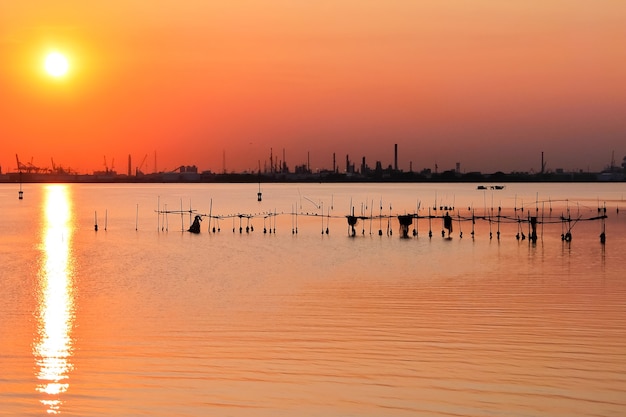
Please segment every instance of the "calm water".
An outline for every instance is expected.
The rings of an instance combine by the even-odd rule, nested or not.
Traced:
[[[503,190],[476,191],[476,184],[398,185],[263,184],[263,202],[256,202],[258,184],[130,185],[24,185],[24,200],[17,200],[18,185],[0,185],[0,415],[256,416],[625,416],[626,406],[626,184],[510,184]],[[530,213],[544,219],[536,245],[514,236],[529,229],[514,222],[455,221],[451,239],[441,238],[442,219],[418,219],[417,236],[401,240],[397,218],[359,221],[355,237],[349,237],[345,214],[372,216],[418,212],[422,216],[445,204],[455,216],[489,216],[501,209],[504,216],[526,218]],[[204,219],[200,235],[180,231],[189,227],[189,214],[158,216],[155,209],[181,209],[216,215],[257,214],[255,218]],[[601,221],[580,221],[572,228],[572,242],[562,242],[559,216],[590,218],[607,204],[606,245],[600,245]],[[311,213],[292,217],[291,212]]]

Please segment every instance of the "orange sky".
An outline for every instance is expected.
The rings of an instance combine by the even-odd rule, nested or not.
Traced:
[[[306,162],[309,151],[312,169],[331,168],[333,151],[342,170],[346,154],[359,165],[363,156],[371,167],[380,159],[385,167],[393,162],[393,143],[399,146],[399,167],[404,170],[430,168],[451,169],[460,161],[462,171],[538,171],[543,150],[549,168],[600,170],[610,162],[612,150],[619,165],[626,152],[626,2],[621,0],[385,0],[336,0],[124,1],[90,2],[62,0],[17,2],[0,0],[0,162],[3,172],[16,170],[15,155],[38,166],[51,166],[51,162],[86,173],[104,168],[104,156],[120,172],[126,172],[129,153],[133,158],[133,169],[148,154],[146,172],[153,171],[155,151],[159,171],[194,164],[201,170],[222,171],[224,157],[227,171],[255,170],[269,158],[270,147],[280,159],[284,147],[289,168]],[[61,80],[43,74],[43,57],[50,48],[64,52],[70,61],[70,73]]]

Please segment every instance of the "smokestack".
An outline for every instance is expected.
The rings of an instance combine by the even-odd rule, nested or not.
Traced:
[[[333,172],[336,172],[336,156],[334,152],[333,155]]]
[[[131,156],[129,153],[128,158],[128,176],[131,176]]]
[[[394,170],[397,171],[398,171],[398,146],[396,143],[394,146]]]

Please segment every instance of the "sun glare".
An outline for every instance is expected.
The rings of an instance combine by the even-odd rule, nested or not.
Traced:
[[[62,54],[58,52],[51,52],[46,56],[44,64],[45,71],[52,77],[62,77],[68,72],[69,68],[69,63],[66,57]]]

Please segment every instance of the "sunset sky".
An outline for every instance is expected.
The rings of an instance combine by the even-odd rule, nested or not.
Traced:
[[[332,153],[343,171],[347,153],[358,166],[363,156],[372,167],[378,159],[386,166],[393,163],[393,144],[399,144],[399,169],[428,169],[451,170],[460,161],[462,171],[539,171],[542,150],[549,169],[599,171],[611,162],[612,151],[619,166],[626,153],[626,0],[227,0],[22,1],[0,0],[0,163],[3,173],[16,170],[15,154],[37,166],[50,167],[52,163],[86,173],[104,169],[104,159],[118,171],[125,174],[130,153],[134,170],[147,155],[144,172],[158,171],[194,164],[201,170],[226,171],[256,170],[267,162],[271,149],[280,160],[284,148],[289,169],[306,162],[308,151],[312,169],[332,168]],[[49,51],[61,52],[70,65],[66,74],[57,78],[45,73],[44,59]]]

